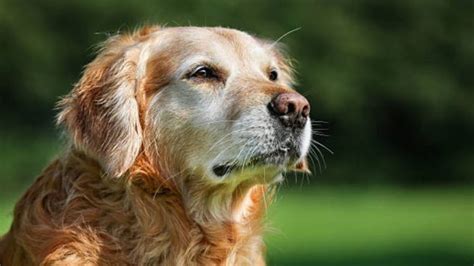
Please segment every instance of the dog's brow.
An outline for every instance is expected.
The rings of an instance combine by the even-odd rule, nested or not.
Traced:
[[[178,76],[181,76],[187,73],[189,70],[190,69],[203,63],[207,63],[211,64],[212,60],[208,57],[202,55],[198,55],[190,58],[189,57],[184,59],[182,63],[176,71]]]

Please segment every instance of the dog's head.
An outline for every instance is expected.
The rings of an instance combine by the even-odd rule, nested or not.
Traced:
[[[311,142],[311,124],[309,120],[309,102],[291,88],[292,82],[291,68],[274,43],[264,41],[237,30],[218,28],[185,27],[181,28],[146,28],[129,35],[119,35],[108,40],[95,60],[87,66],[81,79],[70,94],[61,101],[58,122],[65,126],[71,137],[74,146],[96,159],[110,176],[122,176],[135,162],[139,153],[146,154],[156,168],[170,176],[184,174],[219,183],[253,178],[258,182],[272,182],[282,172],[289,168],[305,168],[305,159]]]

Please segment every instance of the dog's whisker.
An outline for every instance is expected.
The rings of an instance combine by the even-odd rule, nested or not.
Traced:
[[[245,149],[248,145],[252,143],[254,139],[248,139],[245,143],[240,150],[238,154],[235,158],[235,163],[239,163],[238,161],[240,157],[243,152],[246,152],[246,154],[244,154],[244,158],[243,159],[240,167],[241,173],[242,173],[247,162],[247,158],[250,156],[251,152],[252,151],[246,151],[246,149]]]
[[[275,46],[277,44],[284,38],[292,33],[293,33],[300,30],[303,27],[298,27],[296,28],[291,30],[287,32],[281,36],[275,41],[271,44],[271,47]]]
[[[254,152],[257,148],[258,150],[258,145],[256,145],[248,151],[244,156],[244,158],[241,166],[240,168],[242,174],[245,168],[245,167],[253,155]],[[244,147],[252,143],[255,139],[256,138],[251,138],[253,139],[249,139],[245,145],[244,146]],[[240,153],[244,151],[244,149],[242,148],[238,155],[240,158]]]
[[[331,129],[327,128],[313,128],[313,131],[319,132],[320,131],[328,131]]]
[[[226,134],[222,137],[216,142],[208,149],[209,152],[213,150],[218,145],[220,145],[222,141],[224,141],[230,136],[234,134],[240,133],[243,132],[250,130],[246,128],[247,129],[234,130]]]
[[[309,152],[309,157],[312,162],[313,165],[315,165],[313,158],[314,156],[314,160],[315,158],[317,163],[318,169],[320,174],[322,174],[322,169],[320,160],[318,154],[316,153],[311,149]]]
[[[325,134],[317,132],[313,132],[313,135],[325,137],[329,137],[330,135]]]
[[[316,125],[319,124],[329,124],[329,122],[321,120],[311,120],[311,123]]]
[[[319,149],[317,145],[312,144],[312,145],[319,156],[320,157],[323,164],[324,169],[326,169],[327,168],[324,155],[323,154],[320,149]]]
[[[323,148],[327,151],[332,154],[334,154],[334,152],[330,149],[321,143],[315,140],[311,140],[312,142],[318,146],[322,147]]]

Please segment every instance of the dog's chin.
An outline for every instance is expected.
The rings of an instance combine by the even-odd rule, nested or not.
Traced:
[[[218,182],[228,183],[232,183],[236,182],[239,183],[242,181],[250,181],[255,183],[266,184],[277,182],[282,179],[282,173],[286,170],[287,166],[286,165],[268,164],[258,163],[260,164],[244,165],[223,165],[215,166],[212,170],[212,179]]]
[[[216,164],[211,167],[210,171],[215,179],[227,181],[252,179],[259,183],[271,183],[280,181],[282,178],[282,173],[286,171],[289,167],[297,162],[298,158],[295,154],[287,151],[279,151],[266,154],[260,154],[252,157],[244,162],[236,161],[229,161]]]

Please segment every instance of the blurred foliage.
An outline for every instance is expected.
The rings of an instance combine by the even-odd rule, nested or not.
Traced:
[[[40,1],[0,0],[0,32],[1,36],[0,63],[1,94],[0,101],[2,164],[0,170],[13,182],[24,182],[31,179],[60,144],[54,140],[54,104],[60,96],[66,94],[80,75],[83,66],[93,58],[94,46],[116,32],[131,30],[146,23],[157,23],[169,26],[184,26],[188,25],[211,26],[220,25],[244,30],[269,39],[276,39],[292,29],[302,28],[283,39],[291,55],[296,59],[300,91],[310,99],[313,119],[328,121],[329,138],[314,137],[336,152],[331,156],[326,152],[327,169],[319,175],[316,162],[312,171],[317,173],[311,183],[359,184],[388,183],[407,185],[446,184],[472,184],[474,173],[474,107],[473,72],[474,66],[474,40],[473,27],[474,1],[439,1],[435,0],[399,1],[232,1],[228,0],[190,1],[132,1],[92,0],[70,1],[46,0]],[[42,145],[35,141],[45,141]]]

